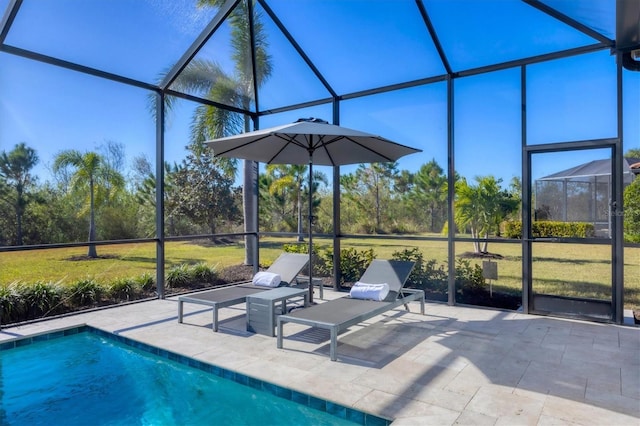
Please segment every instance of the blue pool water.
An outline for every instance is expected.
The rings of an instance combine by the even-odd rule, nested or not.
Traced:
[[[0,351],[0,424],[5,425],[290,425],[353,425],[352,420],[361,424],[386,424],[384,420],[299,393],[162,351],[155,355],[148,352],[150,347],[143,350],[107,337],[105,333],[81,332],[72,335],[34,343]]]

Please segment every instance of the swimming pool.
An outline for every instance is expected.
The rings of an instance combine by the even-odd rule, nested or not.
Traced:
[[[388,425],[388,420],[361,412],[202,362],[86,326],[75,328],[0,344],[0,424],[7,425],[216,425],[351,425],[355,424]]]

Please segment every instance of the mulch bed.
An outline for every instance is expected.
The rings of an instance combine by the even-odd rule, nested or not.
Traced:
[[[463,258],[475,259],[479,258],[486,259],[501,259],[505,258],[501,255],[496,253],[484,252],[477,253],[475,252],[465,252],[459,255],[458,256],[458,257]]]

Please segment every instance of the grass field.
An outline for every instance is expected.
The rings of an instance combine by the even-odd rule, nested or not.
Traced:
[[[86,248],[69,248],[0,253],[0,284],[6,284],[16,281],[26,282],[49,281],[68,283],[81,278],[91,277],[100,282],[108,282],[116,278],[139,276],[145,272],[155,277],[156,248],[154,243],[98,246],[99,259],[86,260]],[[538,293],[586,297],[607,300],[611,298],[611,251],[610,246],[548,243],[536,243],[533,247],[533,263],[534,291]],[[184,263],[202,262],[219,268],[243,263],[244,251],[242,244],[216,245],[206,242],[194,242],[167,242],[165,248],[166,268]],[[342,240],[342,248],[352,247],[361,250],[372,248],[378,258],[390,258],[395,251],[416,247],[423,253],[425,259],[433,259],[445,266],[447,258],[447,241],[416,241],[389,239],[365,238]],[[491,282],[495,291],[520,292],[522,285],[521,246],[517,244],[501,243],[489,243],[489,252],[502,255],[497,261],[499,279]],[[625,252],[625,308],[640,307],[640,248],[626,247]],[[262,238],[259,261],[263,265],[268,265],[280,254],[282,244],[295,242],[293,238]],[[472,243],[456,242],[456,256],[472,250]],[[314,237],[314,244],[319,247],[330,247],[331,240]],[[471,263],[480,263],[481,259],[475,260]]]

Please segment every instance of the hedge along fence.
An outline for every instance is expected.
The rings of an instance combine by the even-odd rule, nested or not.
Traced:
[[[448,272],[446,264],[440,264],[434,259],[425,259],[423,254],[417,247],[398,251],[392,253],[391,259],[397,260],[412,261],[415,265],[405,285],[409,288],[422,289],[431,295],[446,301],[448,289]],[[469,259],[457,259],[455,266],[455,276],[456,290],[462,298],[457,297],[458,301],[467,302],[465,298],[483,292],[488,292],[488,288],[480,266],[476,264],[472,265]],[[362,275],[376,255],[373,249],[357,250],[353,248],[345,248],[340,250],[341,285],[357,281]],[[321,249],[314,245],[313,256],[313,271],[316,276],[331,276],[333,272],[333,251],[328,248]],[[308,253],[308,244],[290,244],[283,247],[286,252]]]
[[[569,238],[586,238],[595,236],[595,228],[592,223],[578,222],[542,221],[534,221],[532,224],[532,233],[533,237],[538,238],[562,237]],[[506,238],[522,239],[522,222],[518,221],[507,221],[504,226]]]
[[[90,277],[81,279],[68,283],[38,281],[34,283],[15,282],[8,284],[0,284],[0,325],[38,319],[100,306],[114,305],[119,303],[153,297],[155,294],[156,280],[148,273],[137,277],[128,277],[118,278],[108,283],[102,283]],[[407,287],[423,289],[430,292],[445,295],[448,287],[447,281],[448,277],[445,265],[440,265],[434,260],[425,260],[423,254],[416,248],[393,252],[392,259],[415,261],[416,265],[407,283]],[[165,284],[168,289],[191,289],[200,288],[207,284],[219,283],[219,273],[215,268],[202,263],[192,264],[185,263],[172,267],[167,271]],[[352,248],[341,249],[342,284],[356,281],[376,256],[373,249],[359,250]],[[486,285],[479,266],[470,264],[468,260],[458,259],[455,266],[456,274],[456,286],[461,295],[486,289]],[[321,276],[331,276],[333,272],[333,253],[328,249],[321,250],[314,246],[314,272]],[[285,251],[304,252],[304,245],[293,244],[285,246]]]
[[[122,277],[107,283],[102,283],[90,277],[80,279],[70,283],[40,281],[33,283],[15,282],[7,284],[0,284],[0,325],[33,320],[78,311],[85,309],[116,304],[153,297],[156,295],[156,285],[154,277],[150,274],[146,273],[136,277]],[[218,279],[218,273],[215,268],[201,263],[196,264],[184,264],[174,267],[167,271],[166,282],[167,288],[199,288],[206,284],[212,284]]]

